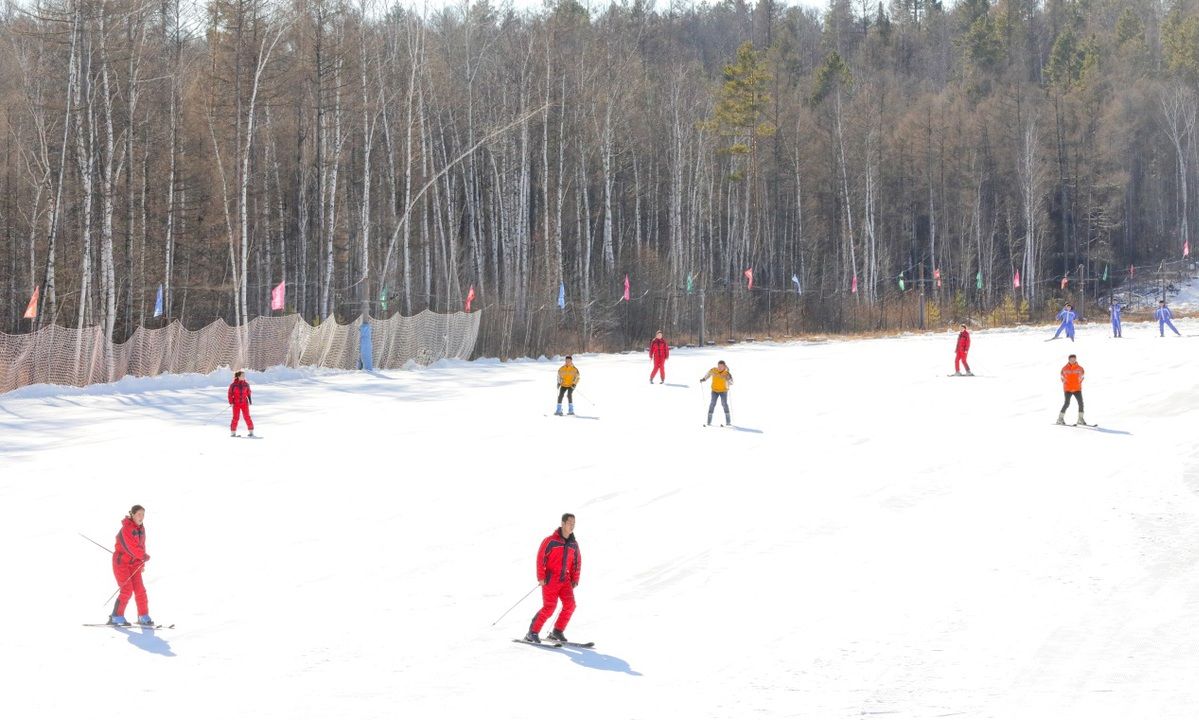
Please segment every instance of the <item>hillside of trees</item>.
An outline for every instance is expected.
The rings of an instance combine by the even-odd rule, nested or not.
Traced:
[[[20,334],[47,324],[100,325],[114,341],[176,319],[195,329],[220,317],[232,325],[271,311],[270,290],[285,280],[287,311],[317,318],[460,311],[471,288],[484,320],[479,353],[507,356],[567,350],[638,347],[659,327],[686,338],[721,339],[746,333],[876,330],[960,317],[999,321],[1042,318],[1061,301],[1097,296],[1135,272],[1181,266],[1199,219],[1199,0],[1002,0],[833,2],[820,11],[774,2],[580,4],[563,0],[522,12],[480,1],[425,13],[372,0],[227,1],[30,0],[6,5],[0,23],[0,187],[0,331]],[[39,288],[37,319],[23,319],[33,289]],[[164,314],[153,316],[160,284]]]

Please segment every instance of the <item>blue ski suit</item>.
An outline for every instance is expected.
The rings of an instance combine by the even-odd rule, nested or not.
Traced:
[[[1054,335],[1054,340],[1061,334],[1064,329],[1066,335],[1072,342],[1074,339],[1074,322],[1078,315],[1072,310],[1068,309],[1064,309],[1055,317],[1061,322],[1057,330]]]

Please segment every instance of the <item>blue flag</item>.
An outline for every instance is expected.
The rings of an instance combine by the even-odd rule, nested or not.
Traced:
[[[163,287],[161,283],[158,287],[154,310],[153,317],[160,317],[163,313]]]
[[[560,283],[560,286],[558,298],[558,306],[561,310],[565,308],[565,290],[564,283]]]
[[[795,274],[792,275],[792,281],[796,288],[797,294],[802,294],[802,292],[799,277]]]

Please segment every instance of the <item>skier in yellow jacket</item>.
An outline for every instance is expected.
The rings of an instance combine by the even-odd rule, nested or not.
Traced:
[[[733,382],[733,378],[725,362],[721,359],[716,367],[712,368],[699,382],[705,382],[708,378],[712,378],[711,396],[706,425],[711,425],[713,414],[718,398],[721,402],[725,415],[725,426],[731,426],[730,414],[727,399],[728,389]]]
[[[580,374],[578,369],[573,363],[572,356],[567,355],[564,360],[564,365],[557,371],[557,379],[558,395],[555,415],[562,416],[562,400],[565,395],[569,403],[567,414],[574,415],[573,396],[573,391],[578,384]]]

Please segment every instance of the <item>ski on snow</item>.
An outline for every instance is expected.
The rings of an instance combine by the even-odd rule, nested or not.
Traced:
[[[588,642],[584,643],[567,641],[565,642],[560,642],[549,640],[539,643],[534,643],[521,638],[516,638],[513,642],[541,647],[552,647],[554,648],[569,647],[588,649],[594,648],[595,642]]]
[[[1080,423],[1071,424],[1067,423],[1053,423],[1057,425],[1069,427],[1094,428],[1100,427],[1096,424]]]
[[[175,624],[166,625],[162,624],[146,625],[134,623],[121,624],[105,623],[84,623],[83,626],[88,627],[100,627],[123,628],[134,629],[132,628],[155,629],[175,629]]]

